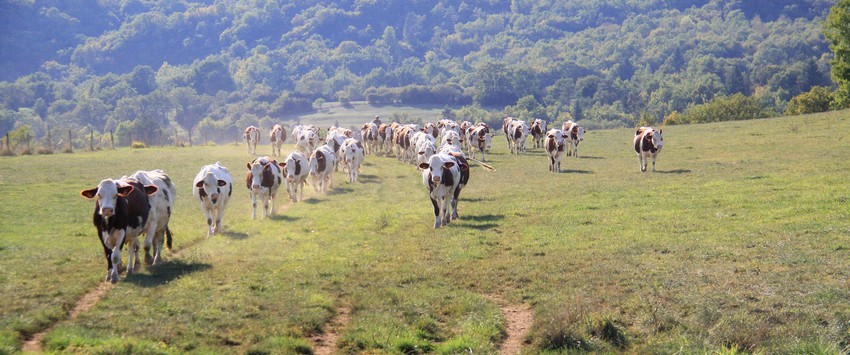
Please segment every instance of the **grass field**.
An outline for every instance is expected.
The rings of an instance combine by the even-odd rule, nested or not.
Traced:
[[[195,352],[310,353],[315,346],[310,339],[323,332],[340,309],[350,312],[336,344],[341,352],[390,353],[493,353],[506,335],[506,318],[495,300],[531,306],[535,317],[522,347],[527,354],[583,351],[651,353],[841,353],[850,350],[850,136],[850,110],[816,115],[664,128],[665,145],[654,173],[641,173],[632,147],[632,129],[589,131],[580,148],[581,158],[564,158],[561,174],[548,173],[544,152],[534,148],[525,156],[507,155],[503,136],[495,137],[486,162],[497,169],[493,173],[473,164],[471,180],[461,197],[459,221],[434,231],[431,205],[416,169],[391,158],[368,156],[359,183],[349,184],[336,174],[334,191],[324,196],[307,189],[305,201],[292,204],[281,198],[272,218],[251,220],[250,199],[241,181],[248,158],[244,146],[139,149],[0,158],[0,311],[0,353],[19,351],[24,340],[49,326],[43,350],[106,353],[170,353]],[[78,191],[95,186],[102,179],[153,168],[165,169],[179,190],[172,222],[176,250],[164,253],[165,263],[122,279],[91,309],[70,320],[67,315],[78,299],[101,284],[106,266],[90,218],[94,203],[81,198]],[[231,168],[237,184],[224,221],[226,233],[207,239],[205,219],[191,196],[191,180],[202,165],[217,161]],[[267,144],[257,150],[271,152]]]

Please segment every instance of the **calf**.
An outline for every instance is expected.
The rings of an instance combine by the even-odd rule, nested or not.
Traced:
[[[249,126],[244,130],[243,135],[243,139],[245,140],[249,156],[250,155],[256,155],[256,147],[259,141],[260,137],[260,133],[259,128],[253,126]]]
[[[296,202],[303,199],[303,187],[309,174],[308,160],[306,156],[299,152],[291,152],[283,162],[279,164],[283,171],[287,191],[292,202]]]
[[[560,165],[562,156],[566,148],[565,134],[561,131],[556,129],[552,129],[547,132],[547,138],[544,144],[544,148],[549,158],[549,171],[561,173]]]
[[[638,154],[641,171],[645,173],[647,166],[647,162],[650,157],[652,158],[652,171],[655,172],[655,164],[657,156],[663,146],[662,130],[657,131],[650,127],[641,127],[636,130],[634,141],[634,147],[637,154]]]
[[[567,135],[568,149],[568,156],[578,157],[577,148],[579,142],[583,141],[585,130],[585,128],[580,126],[574,122],[570,120],[564,122],[562,126],[563,132]]]
[[[282,177],[280,169],[275,160],[272,160],[268,157],[262,156],[247,164],[248,171],[246,177],[246,186],[250,193],[253,208],[252,219],[256,219],[257,198],[259,198],[263,206],[263,217],[274,214],[274,204],[277,191],[282,182]]]
[[[214,164],[203,166],[195,178],[193,184],[193,194],[194,198],[198,199],[202,212],[206,215],[208,226],[208,238],[216,233],[221,232],[223,227],[222,223],[225,209],[232,193],[232,179],[228,169],[217,162]]]
[[[129,177],[137,180],[144,185],[155,185],[158,189],[154,194],[149,196],[149,201],[150,209],[145,228],[146,237],[143,245],[145,252],[145,264],[150,265],[156,265],[159,261],[161,252],[163,247],[164,242],[168,249],[172,249],[172,234],[168,226],[173,207],[176,196],[176,188],[173,184],[169,176],[161,170],[156,170],[152,171],[139,171]],[[153,255],[151,255],[151,248],[153,247]]]
[[[356,182],[359,176],[359,169],[365,157],[364,151],[362,145],[357,139],[349,138],[343,143],[342,152],[342,158],[346,167],[346,168],[342,170],[347,170],[349,175],[349,183],[353,183]]]
[[[121,266],[121,251],[125,243],[129,244],[131,249],[128,258],[128,274],[138,271],[138,264],[136,259],[138,251],[138,243],[136,239],[144,230],[150,210],[148,195],[153,194],[157,191],[157,187],[153,185],[144,185],[134,179],[127,178],[118,180],[105,179],[95,188],[81,191],[81,197],[96,201],[93,216],[93,222],[104,250],[107,261],[107,271],[106,280],[114,283],[118,282]]]
[[[281,148],[286,139],[287,133],[285,128],[278,124],[275,124],[272,129],[270,135],[270,140],[272,147],[272,156],[281,156]]]
[[[311,155],[309,161],[309,173],[313,180],[313,186],[315,191],[325,193],[332,185],[332,177],[331,177],[336,161],[336,155],[334,152],[333,148],[327,145],[323,145],[316,149]]]

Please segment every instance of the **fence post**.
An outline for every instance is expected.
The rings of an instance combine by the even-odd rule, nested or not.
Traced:
[[[7,151],[11,152],[10,143],[10,136],[8,132],[6,134],[6,147]]]
[[[114,130],[110,130],[110,135],[111,149],[114,150],[115,150],[114,143],[114,133],[113,135]]]
[[[93,129],[91,129],[90,132],[90,151],[94,151],[93,144]]]
[[[68,132],[68,151],[69,153],[73,152],[72,133],[71,129],[69,129]]]
[[[190,128],[188,131],[187,129],[188,140],[189,142],[189,146],[192,146],[192,131]]]

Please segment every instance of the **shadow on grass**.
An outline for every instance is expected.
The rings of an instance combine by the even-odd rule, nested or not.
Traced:
[[[314,197],[312,197],[301,201],[304,202],[304,203],[314,205],[312,204],[317,204],[323,201],[324,200]]]
[[[327,195],[337,195],[341,194],[350,193],[354,190],[353,189],[349,187],[335,187],[328,192],[327,191]],[[347,183],[347,179],[345,182]]]
[[[224,236],[230,239],[235,240],[243,240],[248,238],[249,236],[247,233],[241,232],[226,231],[221,233]]]
[[[276,214],[268,218],[274,221],[282,221],[291,222],[299,220],[301,218],[287,215],[280,214]]]
[[[584,170],[577,170],[563,169],[559,172],[562,174],[593,174],[593,172],[592,171]]]
[[[358,177],[357,182],[361,183],[370,184],[375,184],[380,183],[380,181],[376,175],[364,174],[360,174]]]
[[[665,171],[661,170],[657,170],[655,171],[656,173],[669,174],[681,174],[693,172],[691,170],[687,169],[677,169],[675,170],[669,170]]]
[[[478,222],[493,222],[501,220],[505,218],[505,215],[501,214],[484,214],[482,215],[473,215],[461,216],[461,220],[473,221]]]
[[[590,156],[580,156],[577,158],[582,159],[605,159],[604,157]]]
[[[461,197],[460,200],[460,202],[478,202],[493,201],[493,199],[491,198],[484,198],[480,197],[470,198],[465,198]]]
[[[485,223],[483,224],[470,224],[460,225],[463,227],[482,231],[491,229],[499,226],[495,223]]]
[[[184,275],[206,270],[212,268],[211,264],[195,262],[189,263],[179,259],[164,262],[148,268],[149,273],[145,273],[130,275],[126,277],[125,282],[129,282],[144,287],[155,287],[164,285]]]

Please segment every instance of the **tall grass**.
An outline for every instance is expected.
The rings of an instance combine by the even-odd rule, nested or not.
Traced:
[[[510,302],[532,304],[536,318],[525,344],[530,352],[596,351],[603,352],[834,352],[847,347],[850,312],[850,223],[846,196],[850,196],[848,110],[826,114],[664,128],[665,146],[654,173],[641,173],[631,145],[632,129],[589,131],[581,150],[583,157],[563,160],[563,174],[548,173],[545,155],[536,149],[523,156],[507,155],[503,137],[496,137],[488,161],[495,173],[476,167],[460,201],[461,219],[445,228],[432,230],[433,211],[416,170],[391,158],[368,156],[359,184],[347,184],[339,173],[333,193],[319,194],[307,189],[305,201],[292,204],[280,199],[275,217],[251,221],[249,196],[240,181],[248,157],[241,146],[133,149],[0,159],[0,296],[0,348],[13,351],[27,335],[63,318],[75,301],[103,279],[105,262],[89,218],[93,205],[79,197],[79,190],[95,186],[104,177],[118,177],[142,169],[163,168],[179,188],[172,224],[179,257],[166,251],[164,264],[125,278],[90,311],[53,329],[47,336],[47,350],[90,352],[308,352],[308,338],[321,332],[340,307],[351,308],[350,320],[337,343],[343,351],[418,353],[494,352],[504,334],[505,320],[496,304],[483,295],[497,294]],[[206,222],[191,195],[191,181],[200,166],[217,161],[232,169],[236,188],[225,218],[225,233],[205,240]]]

